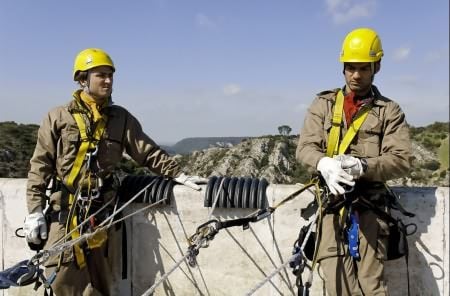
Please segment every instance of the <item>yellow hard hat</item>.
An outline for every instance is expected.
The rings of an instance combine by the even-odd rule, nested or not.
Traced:
[[[115,68],[112,60],[108,54],[104,51],[100,49],[96,48],[89,48],[82,51],[76,56],[74,64],[73,73],[73,77],[75,81],[78,72],[82,71],[86,71],[95,67],[102,66],[110,66],[115,72]]]
[[[383,51],[381,41],[378,35],[374,30],[367,28],[359,28],[352,31],[348,34],[344,40],[340,57],[340,62],[375,62],[380,61],[383,55]]]

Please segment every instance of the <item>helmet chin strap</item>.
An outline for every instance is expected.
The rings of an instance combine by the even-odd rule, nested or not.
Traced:
[[[371,66],[372,80],[375,74],[375,62],[371,62],[370,64]]]
[[[87,76],[85,85],[83,86],[83,90],[85,93],[90,95],[90,80],[91,72],[89,69],[87,72]]]

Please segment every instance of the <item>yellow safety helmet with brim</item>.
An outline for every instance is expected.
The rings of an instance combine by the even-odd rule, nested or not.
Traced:
[[[372,63],[380,61],[383,55],[383,51],[381,41],[378,35],[374,30],[367,28],[359,28],[352,31],[346,36],[342,45],[342,48],[340,56],[340,61],[344,63],[349,62],[349,63],[368,62]]]
[[[76,56],[74,64],[73,73],[73,79],[76,80],[78,72],[82,71],[86,71],[93,68],[101,66],[109,66],[115,71],[114,63],[110,57],[106,52],[101,49],[95,48],[89,48],[82,51]]]

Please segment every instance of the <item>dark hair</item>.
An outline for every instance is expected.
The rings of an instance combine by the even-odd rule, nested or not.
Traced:
[[[87,80],[88,76],[88,72],[86,71],[78,71],[75,75],[75,76],[74,80],[78,82]]]

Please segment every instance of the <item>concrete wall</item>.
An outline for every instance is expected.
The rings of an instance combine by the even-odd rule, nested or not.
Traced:
[[[254,224],[247,230],[237,227],[221,231],[211,242],[209,247],[200,249],[197,268],[190,268],[185,261],[156,290],[155,295],[245,295],[250,291],[277,267],[291,257],[292,246],[304,221],[300,217],[300,209],[305,207],[312,198],[311,194],[307,192],[301,196],[279,208],[271,217]],[[114,261],[115,287],[116,295],[140,295],[172,267],[184,254],[188,247],[187,238],[194,233],[197,227],[208,219],[210,209],[203,207],[203,192],[197,192],[182,186],[175,186],[174,191],[175,198],[170,206],[163,206],[142,212],[127,221],[128,265],[128,279],[122,280],[120,274],[121,270],[120,255],[111,256]],[[418,224],[418,231],[409,238],[410,256],[409,260],[410,278],[412,295],[449,295],[449,188],[396,188],[406,208],[416,213],[416,217],[403,220]],[[26,213],[25,204],[25,193],[26,179],[0,179],[1,260],[2,270],[34,254],[27,249],[24,239],[15,237],[14,232],[16,228],[21,227]],[[254,295],[296,295],[295,286],[295,279],[290,269],[288,267],[255,292]],[[387,271],[387,279],[391,295],[406,295],[406,271],[405,262],[403,258],[388,262]],[[269,202],[274,205],[299,187],[292,185],[270,185],[267,190]],[[241,217],[250,214],[254,210],[236,209],[215,209],[214,216],[223,220]],[[6,295],[43,295],[34,293],[30,286],[1,291]],[[319,275],[315,272],[312,295],[322,295],[322,284]],[[127,209],[128,214],[142,207],[142,204],[135,204]],[[120,235],[112,239],[120,240]]]

